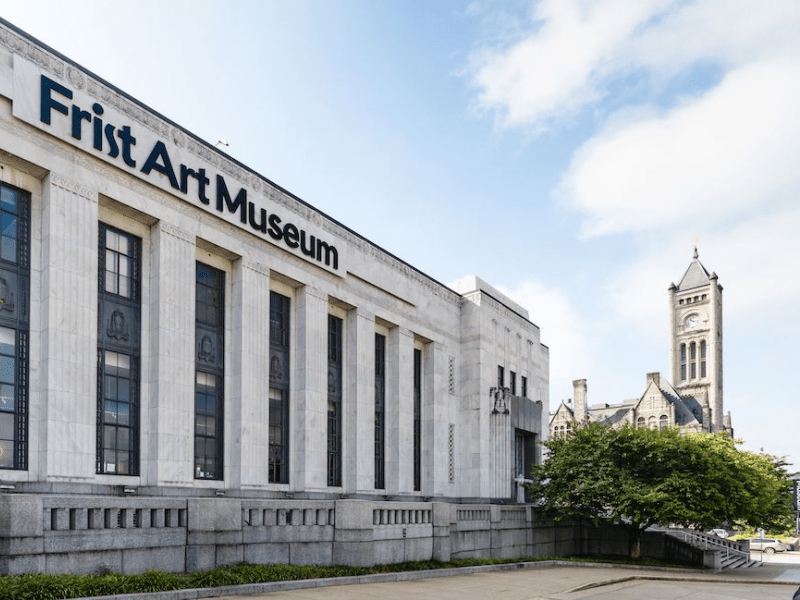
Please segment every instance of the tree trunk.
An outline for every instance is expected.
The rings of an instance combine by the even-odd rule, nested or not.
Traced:
[[[629,530],[629,558],[633,559],[637,559],[641,558],[641,530],[637,528],[633,528]]]

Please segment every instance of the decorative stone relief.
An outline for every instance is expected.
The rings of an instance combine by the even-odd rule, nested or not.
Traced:
[[[70,192],[96,203],[98,202],[98,193],[74,181],[56,173],[51,172],[50,178],[51,184],[55,186]]]

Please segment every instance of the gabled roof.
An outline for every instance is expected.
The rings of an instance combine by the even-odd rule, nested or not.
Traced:
[[[562,400],[562,401],[558,408],[551,414],[549,423],[551,424],[562,410],[567,411],[567,418],[571,420],[574,419],[574,413],[572,409]]]
[[[598,417],[596,420],[602,424],[611,426],[616,424],[620,422],[629,414],[632,409],[632,406],[621,406],[620,408],[611,414],[606,416]]]
[[[707,285],[709,284],[711,275],[699,261],[697,248],[695,246],[693,259],[683,277],[677,287],[677,291],[683,291]]]
[[[637,410],[639,405],[650,392],[651,387],[656,389],[658,394],[667,402],[675,406],[675,419],[677,425],[685,425],[699,421],[696,417],[695,412],[690,405],[697,405],[697,401],[693,398],[682,397],[665,378],[659,376],[657,381],[650,381],[636,406]]]

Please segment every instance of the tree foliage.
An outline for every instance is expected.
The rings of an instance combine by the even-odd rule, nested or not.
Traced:
[[[635,556],[641,531],[654,524],[674,524],[701,529],[716,527],[723,523],[769,528],[784,526],[792,517],[791,482],[780,458],[738,450],[733,439],[723,434],[680,434],[677,429],[653,430],[627,426],[617,430],[594,423],[576,429],[565,437],[559,437],[543,442],[549,451],[548,460],[534,469],[531,490],[535,498],[540,498],[543,510],[557,519],[572,518],[585,521],[614,523],[625,527],[631,535],[631,553]]]

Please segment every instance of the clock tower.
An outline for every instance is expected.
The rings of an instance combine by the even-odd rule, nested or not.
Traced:
[[[692,261],[679,283],[669,287],[670,311],[670,367],[671,377],[675,390],[687,400],[695,400],[688,404],[700,426],[699,430],[715,433],[722,431],[730,431],[730,417],[723,417],[722,314],[722,288],[715,273],[709,273],[699,260],[698,251],[695,247]]]

